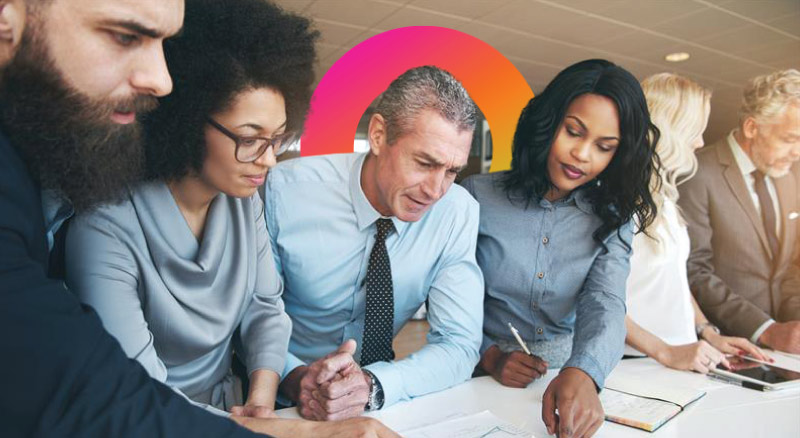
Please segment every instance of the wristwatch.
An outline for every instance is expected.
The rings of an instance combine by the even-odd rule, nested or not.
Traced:
[[[384,395],[381,383],[371,372],[365,369],[361,369],[370,379],[370,392],[368,400],[365,406],[365,411],[375,411],[381,409],[384,403]]]
[[[695,329],[698,339],[703,339],[702,337],[702,333],[706,328],[710,328],[715,332],[720,335],[720,331],[718,327],[707,321],[706,322],[696,325]]]

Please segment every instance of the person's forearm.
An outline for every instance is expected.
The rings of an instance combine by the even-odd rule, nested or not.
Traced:
[[[690,296],[694,311],[694,318],[695,326],[696,326],[709,322],[699,306],[694,296],[690,295]]]
[[[275,403],[275,399],[280,379],[280,376],[275,371],[264,369],[254,370],[250,375],[250,385],[249,392],[246,404],[249,405],[265,406],[272,407]]]
[[[293,402],[297,403],[300,395],[300,382],[308,369],[308,366],[299,366],[290,372],[279,385],[279,389],[283,395]]]
[[[314,424],[310,421],[297,419],[269,418],[261,418],[245,417],[232,415],[230,418],[240,425],[254,432],[271,435],[276,438],[281,438],[312,437]]]
[[[640,326],[628,316],[625,316],[625,323],[627,332],[626,337],[626,343],[641,352],[663,363],[663,356],[669,347],[665,342],[655,335],[644,329]]]

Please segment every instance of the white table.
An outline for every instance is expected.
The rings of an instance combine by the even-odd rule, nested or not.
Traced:
[[[595,437],[630,437],[683,438],[700,437],[704,438],[775,437],[800,438],[800,390],[769,392],[756,391],[718,382],[699,374],[668,369],[650,359],[630,359],[621,361],[611,376],[629,375],[647,379],[660,384],[688,386],[707,391],[707,395],[693,404],[655,432],[651,433],[612,423],[606,421]],[[379,412],[369,414],[399,432],[428,424],[435,423],[459,414],[469,414],[490,410],[498,417],[531,431],[538,438],[549,436],[541,419],[542,395],[548,384],[556,375],[557,370],[550,370],[546,376],[524,389],[505,388],[490,377],[475,378],[447,390],[399,403]],[[278,411],[279,416],[297,418],[296,408]]]

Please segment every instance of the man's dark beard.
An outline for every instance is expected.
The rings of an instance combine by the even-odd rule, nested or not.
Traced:
[[[17,56],[5,70],[0,85],[0,126],[22,156],[35,180],[45,189],[53,189],[70,200],[76,212],[85,211],[104,203],[119,200],[127,187],[141,179],[144,159],[141,128],[138,122],[127,125],[114,124],[109,117],[116,111],[148,112],[158,105],[154,97],[140,95],[125,101],[110,102],[93,100],[70,87],[61,76],[45,46],[31,25],[26,31]]]

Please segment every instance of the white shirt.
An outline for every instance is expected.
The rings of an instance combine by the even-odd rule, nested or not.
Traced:
[[[726,138],[731,149],[738,167],[743,177],[749,193],[758,214],[761,215],[760,203],[755,188],[755,178],[752,173],[756,168],[749,156],[743,150],[734,137],[734,130]],[[765,175],[765,182],[775,210],[776,226],[776,236],[780,236],[781,228],[781,219],[780,208],[774,185],[771,177]],[[750,342],[757,343],[759,338],[770,325],[775,322],[774,319],[769,319],[758,328],[750,338]]]
[[[687,274],[686,265],[690,250],[690,243],[687,228],[680,221],[677,208],[671,200],[665,198],[661,213],[664,219],[657,228],[647,232],[660,240],[658,244],[643,233],[635,234],[633,241],[633,254],[630,261],[631,269],[627,282],[627,315],[642,328],[657,336],[669,345],[680,345],[696,342],[697,338],[694,328],[694,314]],[[625,355],[642,355],[642,353],[627,345]]]
[[[732,131],[728,136],[727,140],[739,169],[743,177],[752,201],[759,216],[761,215],[761,209],[759,199],[755,187],[755,176],[751,173],[757,170],[751,159],[743,150],[736,140]],[[776,236],[780,236],[781,228],[781,219],[780,208],[775,188],[771,177],[765,174],[765,182],[775,211],[776,225]]]

